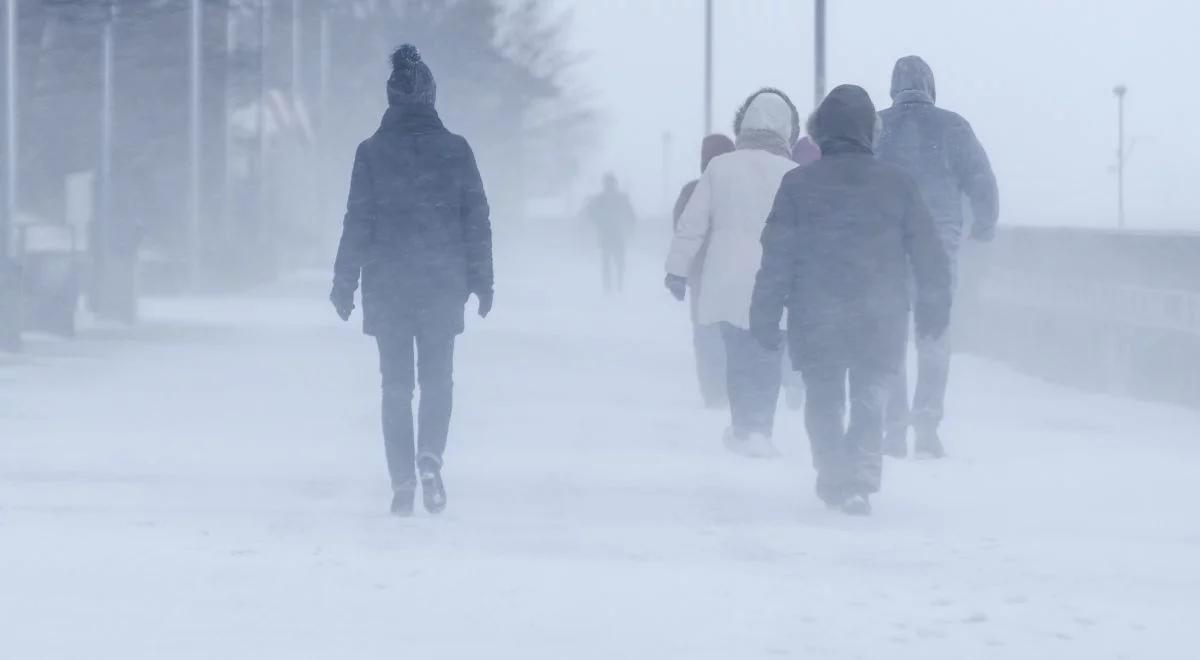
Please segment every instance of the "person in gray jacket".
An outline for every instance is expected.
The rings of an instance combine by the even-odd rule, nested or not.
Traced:
[[[864,89],[845,84],[834,89],[813,114],[809,131],[822,151],[821,159],[806,167],[794,169],[784,177],[761,236],[762,258],[754,287],[750,312],[750,332],[767,351],[783,344],[782,315],[787,312],[787,337],[794,367],[802,373],[807,388],[806,423],[817,474],[816,493],[827,505],[853,515],[870,514],[870,495],[880,489],[882,470],[880,454],[887,392],[903,357],[910,309],[914,309],[918,336],[936,340],[947,327],[952,299],[949,259],[915,183],[907,173],[874,157],[872,146],[876,123],[876,109]],[[915,296],[909,293],[909,268],[915,273]]]
[[[882,132],[875,151],[880,160],[900,167],[915,179],[925,202],[930,208],[938,235],[946,249],[957,282],[957,259],[964,229],[964,196],[969,203],[973,218],[969,238],[987,242],[993,237],[998,218],[998,189],[990,162],[970,124],[958,114],[937,107],[934,75],[928,64],[918,56],[901,57],[894,67],[891,89],[893,106],[880,112]],[[915,432],[915,454],[920,458],[941,458],[945,454],[938,430],[943,417],[951,354],[949,332],[937,337],[917,338],[918,376],[910,413],[905,362],[891,387],[884,452],[895,457],[907,456],[907,431],[910,424]]]

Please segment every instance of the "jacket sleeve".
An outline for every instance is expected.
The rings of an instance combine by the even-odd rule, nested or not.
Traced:
[[[492,241],[492,231],[490,219],[490,209],[472,148],[464,141],[464,163],[462,197],[461,201],[464,243],[466,250],[468,273],[468,285],[471,292],[476,293],[490,291],[494,285]]]
[[[797,241],[800,230],[798,210],[792,196],[781,186],[761,237],[762,249],[762,262],[757,275],[750,308],[750,329],[778,329],[787,306],[796,275],[798,258]]]
[[[937,234],[932,216],[915,183],[910,181],[908,187],[908,201],[904,224],[904,241],[916,282],[916,297],[914,312],[919,327],[924,324],[923,319],[948,318],[952,301],[953,282],[950,258],[942,241]]]
[[[693,191],[698,181],[691,181],[683,186],[675,203],[672,214],[673,228],[677,228],[681,217],[689,201]]]
[[[959,134],[956,138],[953,165],[962,189],[970,202],[974,219],[972,235],[989,240],[994,234],[999,215],[998,185],[986,152],[968,123],[964,119],[958,129]]]
[[[678,221],[666,264],[667,273],[686,278],[691,271],[693,263],[703,248],[711,228],[712,195],[711,174],[706,172],[698,182]]]
[[[353,291],[357,289],[362,268],[368,261],[372,242],[374,219],[374,201],[372,179],[364,142],[357,150],[352,171],[347,207],[343,222],[343,229],[334,266],[334,285]]]

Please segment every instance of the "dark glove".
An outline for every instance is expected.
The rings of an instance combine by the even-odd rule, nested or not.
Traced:
[[[354,300],[354,289],[341,285],[335,284],[330,294],[330,300],[334,307],[339,317],[344,321],[348,321],[355,307]]]
[[[486,289],[475,294],[478,300],[478,315],[482,318],[486,318],[492,310],[494,301],[494,289]]]
[[[668,274],[665,279],[665,286],[678,301],[684,301],[686,297],[687,285],[687,279],[673,274]]]
[[[918,310],[915,320],[917,337],[922,340],[936,340],[941,338],[947,330],[950,322],[951,308],[947,305],[939,305],[935,307],[928,307]]]
[[[760,345],[766,350],[770,352],[778,351],[781,348],[783,340],[783,332],[776,326],[767,326],[765,327],[751,327],[751,334]]]

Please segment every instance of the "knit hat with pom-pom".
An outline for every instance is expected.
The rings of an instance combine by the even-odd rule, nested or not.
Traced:
[[[410,44],[403,44],[391,55],[392,71],[387,84],[388,102],[392,105],[416,104],[434,106],[436,101],[436,86],[433,75],[429,68],[423,61],[417,48]]]

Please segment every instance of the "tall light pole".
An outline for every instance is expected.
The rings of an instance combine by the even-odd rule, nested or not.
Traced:
[[[1114,87],[1113,92],[1117,99],[1118,105],[1118,135],[1117,158],[1118,214],[1118,229],[1124,229],[1126,225],[1125,210],[1124,172],[1126,157],[1125,122],[1124,105],[1125,97],[1128,91],[1126,86],[1122,84]]]
[[[713,129],[713,0],[705,0],[705,82],[704,97],[705,135],[711,134]]]
[[[6,0],[5,25],[5,147],[6,151],[5,168],[3,218],[0,222],[0,263],[7,259],[9,252],[10,231],[15,221],[18,202],[17,196],[18,158],[19,151],[18,130],[18,28],[18,0]]]
[[[190,73],[189,124],[189,199],[187,233],[187,243],[188,247],[187,264],[188,283],[192,288],[197,285],[201,248],[200,244],[201,208],[202,130],[202,77],[203,73],[202,60],[202,25],[203,13],[202,0],[191,0],[190,23]]]
[[[291,19],[291,87],[293,107],[298,107],[298,101],[300,97],[302,88],[302,70],[303,62],[301,52],[303,41],[302,5],[301,0],[292,0]]]
[[[814,61],[815,70],[814,79],[814,108],[823,101],[826,91],[826,0],[815,0],[814,33],[814,44],[815,48]]]
[[[5,93],[4,162],[3,205],[0,209],[0,350],[18,350],[21,344],[21,289],[19,272],[15,264],[10,264],[10,232],[15,220],[17,204],[17,167],[18,163],[17,98],[18,15],[17,0],[5,0],[4,51],[5,55],[4,88]]]

